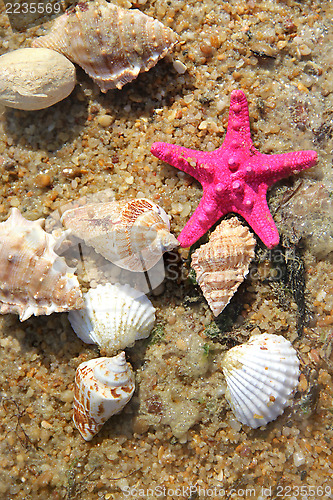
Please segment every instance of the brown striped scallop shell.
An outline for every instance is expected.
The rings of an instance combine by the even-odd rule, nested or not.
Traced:
[[[161,23],[137,10],[127,10],[102,0],[97,0],[90,2],[80,2],[56,20],[49,34],[34,40],[32,46],[37,47],[46,47],[60,52],[83,68],[88,75],[96,82],[103,92],[116,88],[121,89],[124,85],[137,77],[139,73],[150,69],[171,50],[177,41],[177,36],[171,29],[166,27]]]
[[[218,316],[229,302],[244,279],[248,272],[250,263],[254,256],[254,250],[256,242],[249,230],[235,217],[222,221],[210,236],[209,242],[198,249],[192,254],[192,267],[196,273],[196,279],[214,315]]]
[[[70,229],[73,235],[81,239],[88,245],[92,247],[105,258],[120,267],[135,272],[141,272],[149,270],[161,259],[164,252],[171,250],[179,245],[178,241],[169,231],[170,225],[168,217],[162,208],[149,200],[143,198],[133,199],[102,203],[94,203],[65,211],[61,219],[65,229]]]
[[[43,230],[44,219],[33,221],[26,220],[20,213],[17,208],[12,208],[9,218],[4,222],[0,224],[0,314],[18,313],[22,322],[32,315],[48,315],[54,312],[61,312],[79,308],[84,305],[78,281],[72,269],[68,267],[64,259],[55,253],[54,248],[57,242],[53,236]]]

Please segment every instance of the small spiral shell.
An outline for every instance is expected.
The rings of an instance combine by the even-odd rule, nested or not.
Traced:
[[[209,242],[198,249],[192,254],[192,261],[191,265],[196,273],[196,279],[214,315],[218,316],[229,302],[248,272],[249,265],[254,256],[255,240],[248,229],[235,217],[222,221],[221,223],[210,236]]]
[[[52,235],[45,232],[43,228],[44,219],[33,221],[26,220],[20,213],[17,208],[12,208],[9,218],[0,225],[0,314],[18,313],[22,322],[32,315],[48,315],[54,312],[62,312],[83,307],[82,296],[77,278],[73,275],[74,270],[68,267],[63,257],[59,257],[54,250],[57,242]]]
[[[134,373],[129,363],[126,362],[125,353],[122,352],[116,356],[111,358],[103,357],[91,360],[87,362],[81,363],[77,369],[75,377],[74,402],[74,409],[73,418],[75,425],[84,439],[89,442],[100,430],[104,424],[111,416],[120,412],[129,401],[134,393],[135,387]]]

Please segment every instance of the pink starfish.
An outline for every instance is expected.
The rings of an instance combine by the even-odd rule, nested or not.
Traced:
[[[247,100],[243,91],[235,89],[231,96],[228,126],[226,136],[222,146],[213,152],[202,152],[162,142],[157,142],[152,145],[151,152],[160,159],[189,174],[199,181],[203,188],[203,196],[194,213],[180,234],[178,239],[182,247],[187,247],[193,244],[223,216],[230,212],[238,213],[245,219],[267,247],[271,248],[279,243],[279,234],[268,208],[266,197],[268,187],[279,180],[307,168],[314,166],[317,160],[317,155],[315,151],[300,151],[282,154],[272,155],[261,154],[253,145],[251,138],[248,108]]]

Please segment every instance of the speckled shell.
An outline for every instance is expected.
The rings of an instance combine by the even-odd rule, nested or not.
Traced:
[[[104,92],[114,88],[121,89],[124,85],[137,77],[140,72],[148,71],[162,58],[170,51],[177,41],[177,37],[175,33],[158,21],[144,14],[138,10],[127,10],[102,0],[98,0],[91,2],[80,2],[56,20],[50,33],[33,41],[33,47],[44,47],[57,50],[82,67]]]
[[[85,308],[78,311],[71,311],[69,314],[69,320],[74,330],[81,340],[87,343],[94,343],[99,345],[103,354],[112,355],[127,347],[131,346],[138,340],[148,337],[153,327],[155,320],[155,310],[149,299],[141,292],[134,289],[127,285],[112,285],[109,283],[105,285],[99,285],[94,289],[90,289],[84,296]]]
[[[82,239],[88,245],[93,247],[96,251],[121,268],[136,272],[142,272],[150,269],[161,259],[164,252],[170,250],[179,245],[178,240],[169,232],[170,224],[167,214],[156,204],[146,199],[128,199],[116,202],[90,204],[80,207],[68,210],[63,215],[61,220],[65,228],[71,230],[73,235]]]
[[[74,409],[73,418],[75,425],[84,439],[89,442],[100,430],[106,421],[113,415],[119,413],[130,400],[135,390],[135,383],[134,374],[130,365],[126,361],[124,351],[112,358],[103,357],[91,360],[87,362],[81,363],[77,369],[75,377],[74,402]]]
[[[242,423],[254,428],[265,425],[282,414],[297,385],[299,376],[299,361],[295,350],[289,341],[279,335],[267,334],[253,335],[248,342],[230,349],[224,357],[222,364],[227,383],[227,391],[226,396],[237,419]]]
[[[214,315],[218,316],[229,302],[244,279],[248,272],[249,265],[254,256],[255,240],[248,229],[235,217],[222,221],[210,236],[209,242],[198,249],[192,254],[192,267],[196,273],[196,279]]]
[[[83,306],[82,296],[77,278],[73,274],[74,269],[69,268],[63,258],[58,256],[53,250],[57,242],[52,236],[43,230],[44,219],[33,221],[26,220],[16,208],[12,208],[9,218],[0,225],[0,314],[18,313],[22,322],[32,315],[48,315],[54,312],[62,312]]]

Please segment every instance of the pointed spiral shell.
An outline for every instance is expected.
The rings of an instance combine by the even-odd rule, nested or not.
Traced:
[[[135,387],[134,373],[129,363],[126,362],[125,353],[123,352],[112,358],[103,357],[91,360],[80,364],[76,372],[75,379],[73,420],[75,425],[84,439],[89,441],[97,434],[104,424],[111,416],[120,412],[129,401],[134,393]]]
[[[218,316],[229,302],[244,279],[248,272],[249,265],[254,256],[255,240],[248,229],[235,217],[222,221],[210,236],[209,242],[198,249],[192,254],[192,261],[191,265],[196,273],[196,279],[214,315]]]
[[[64,259],[55,253],[54,248],[57,242],[52,235],[45,232],[43,228],[44,219],[33,221],[26,220],[16,208],[12,208],[9,218],[0,225],[0,314],[18,313],[22,322],[32,315],[48,315],[54,312],[63,312],[83,306],[82,296],[77,278],[73,274],[74,269],[69,268]]]
[[[46,47],[62,53],[72,61],[81,66],[86,72],[99,86],[103,92],[116,88],[121,89],[124,85],[137,77],[140,72],[148,71],[162,58],[170,51],[177,41],[177,36],[171,29],[166,27],[161,23],[137,10],[128,10],[102,0],[97,0],[90,2],[81,2],[61,16],[55,21],[50,33],[35,40],[32,45],[36,47]]]

